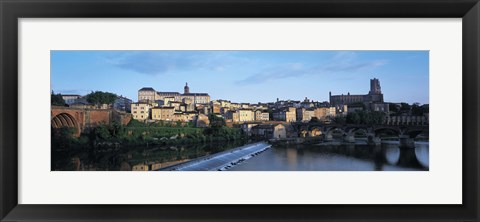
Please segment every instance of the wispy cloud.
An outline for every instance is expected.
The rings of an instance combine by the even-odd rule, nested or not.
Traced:
[[[55,93],[66,94],[73,94],[84,95],[89,93],[93,90],[83,89],[60,89],[58,90],[54,90]]]
[[[129,70],[148,75],[160,75],[172,72],[194,70],[207,70],[219,72],[223,71],[232,63],[237,63],[243,61],[233,56],[235,52],[223,51],[222,52],[216,51],[187,51],[142,51],[140,52],[121,52],[112,54],[104,58],[107,63],[123,69]]]
[[[235,82],[238,84],[243,85],[264,83],[269,81],[287,78],[291,78],[303,76],[326,75],[334,73],[357,73],[363,71],[373,70],[375,68],[386,64],[387,60],[361,61],[355,52],[337,52],[330,58],[325,61],[318,61],[322,65],[315,64],[295,63],[291,63],[263,70],[262,71],[251,75],[241,80]]]

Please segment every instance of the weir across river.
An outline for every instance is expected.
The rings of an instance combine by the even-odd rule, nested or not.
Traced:
[[[262,152],[271,147],[271,145],[264,142],[259,142],[257,143],[249,144],[236,148],[218,153],[207,156],[201,157],[187,162],[172,166],[161,169],[159,171],[209,171],[226,170]]]

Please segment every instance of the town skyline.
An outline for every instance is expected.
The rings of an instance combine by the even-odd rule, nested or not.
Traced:
[[[381,79],[386,102],[400,102],[429,104],[428,69],[428,51],[51,51],[51,88],[55,93],[84,95],[94,91],[105,91],[115,93],[136,101],[138,90],[144,87],[151,87],[158,91],[181,92],[187,81],[191,92],[209,94],[213,100],[226,100],[238,103],[261,103],[274,102],[278,99],[301,101],[306,97],[310,100],[321,102],[329,100],[329,91],[336,95],[347,94],[365,94],[369,92],[367,81],[374,78]],[[76,77],[76,81],[71,80]]]

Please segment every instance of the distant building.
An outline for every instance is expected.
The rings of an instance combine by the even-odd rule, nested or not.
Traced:
[[[143,121],[149,119],[150,119],[150,111],[152,107],[152,105],[147,103],[138,102],[136,103],[132,103],[131,106],[131,111],[133,118],[134,119]]]
[[[269,121],[270,117],[269,119],[269,113],[265,111],[260,110],[256,110],[255,113],[255,121]]]
[[[235,110],[229,110],[228,112],[227,110],[225,117],[230,120],[234,123],[239,122],[240,117],[239,116],[239,112]]]
[[[348,105],[338,105],[336,106],[335,107],[336,111],[336,115],[342,116],[342,115],[344,116],[348,114],[349,108],[348,110]]]
[[[240,126],[240,127],[245,134],[245,135],[250,136],[251,136],[251,131],[252,127],[256,126],[259,124],[257,123],[245,123],[241,125]]]
[[[370,106],[370,110],[373,111],[389,113],[389,104],[387,103],[371,103],[369,104]]]
[[[208,104],[210,101],[210,96],[206,93],[191,93],[189,88],[188,83],[185,84],[183,95],[178,92],[158,92],[151,87],[147,87],[141,88],[138,92],[138,101],[146,102],[150,102],[158,100],[163,100],[163,101],[167,100],[169,103],[172,99],[176,102],[184,102],[184,99],[190,100],[194,104],[200,103],[204,104]],[[168,105],[168,103],[164,102],[165,105]]]
[[[387,116],[385,122],[388,125],[429,125],[429,116],[427,113],[426,115],[420,116],[405,115],[395,116]]]
[[[156,92],[153,88],[149,87],[142,87],[138,92],[138,101],[147,102],[152,102],[156,100]]]
[[[336,108],[334,107],[318,107],[314,109],[314,113],[313,117],[315,117],[319,120],[327,120],[327,117],[335,117],[336,115]]]
[[[277,139],[286,138],[286,131],[285,127],[281,124],[262,124],[251,127],[250,132],[253,137],[265,139]]]
[[[236,111],[239,113],[239,122],[250,122],[255,120],[255,116],[253,110],[249,109],[240,109]]]
[[[132,100],[129,99],[125,97],[121,96],[120,96],[116,98],[113,104],[113,108],[117,110],[128,112],[131,112],[131,108]]]
[[[296,113],[297,117],[297,121],[305,122],[309,122],[313,116],[314,117],[315,117],[315,113],[314,109],[308,108],[310,109],[302,108],[297,108]]]
[[[82,96],[74,94],[63,94],[61,95],[63,99],[65,102],[65,104],[70,105],[76,102],[76,100],[82,97]]]
[[[208,116],[203,114],[199,114],[195,117],[194,121],[196,125],[196,127],[206,127],[210,124]]]
[[[373,103],[378,103],[378,102],[382,103],[384,102],[383,95],[381,91],[380,83],[378,79],[375,78],[370,80],[370,90],[368,94],[364,95],[352,95],[349,93],[346,95],[332,95],[331,92],[329,93],[330,103],[333,106],[343,105],[347,105],[355,103],[362,103],[366,104]]]
[[[154,120],[171,121],[175,121],[174,116],[175,112],[175,108],[173,107],[155,107],[151,109],[151,119]]]
[[[296,114],[296,108],[294,107],[287,107],[289,108],[284,108],[277,111],[273,112],[273,118],[274,120],[290,122],[295,122],[297,117]]]

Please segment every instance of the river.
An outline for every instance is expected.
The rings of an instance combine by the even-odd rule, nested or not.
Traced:
[[[399,149],[398,142],[392,141],[386,141],[378,146],[367,145],[362,141],[358,141],[354,144],[291,145],[284,147],[274,147],[269,149],[257,156],[249,159],[229,170],[234,171],[429,171],[429,146],[428,142],[415,142],[415,148],[405,149]]]
[[[227,169],[233,171],[383,171],[405,171],[416,170],[429,171],[429,142],[415,142],[416,148],[400,149],[396,141],[385,141],[379,146],[368,145],[360,140],[353,144],[290,145],[286,147],[272,147],[246,160]],[[52,151],[52,170],[68,171],[83,170],[95,170],[99,171],[118,170],[122,171],[137,170],[155,170],[214,154],[232,150],[245,145],[244,141],[227,142],[157,147],[149,146],[112,148],[104,149],[86,148],[80,149]],[[232,159],[227,161],[236,161]]]

